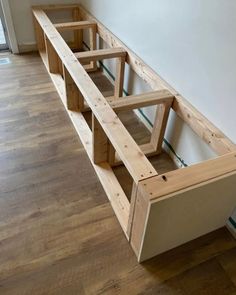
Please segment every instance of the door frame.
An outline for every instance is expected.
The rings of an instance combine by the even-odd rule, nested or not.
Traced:
[[[9,40],[7,31],[5,22],[5,18],[3,12],[1,2],[0,5],[0,16],[1,24],[3,28],[4,35],[6,43],[2,44],[0,44],[0,51],[5,50],[9,50],[10,48],[9,44]]]
[[[5,29],[7,33],[7,37],[8,47],[12,52],[12,53],[17,54],[19,53],[19,50],[15,32],[14,26],[12,18],[11,10],[10,5],[8,0],[0,0],[0,9],[2,14],[1,18],[2,18],[5,25]]]

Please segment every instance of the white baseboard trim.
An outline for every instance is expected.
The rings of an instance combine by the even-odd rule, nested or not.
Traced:
[[[36,43],[29,43],[27,44],[20,44],[18,45],[19,51],[19,53],[23,53],[32,52],[38,51],[37,48],[37,47]]]

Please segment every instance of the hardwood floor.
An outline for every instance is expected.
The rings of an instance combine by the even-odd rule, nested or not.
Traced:
[[[0,55],[0,59],[7,57],[10,63],[0,65],[0,294],[39,295],[128,294],[185,294],[236,295],[236,242],[226,229],[221,229],[139,265],[122,231],[84,150],[39,57],[33,54],[20,56]],[[174,169],[166,155],[152,160],[162,171]],[[103,84],[103,91],[109,92],[109,85]],[[136,140],[145,140],[146,134]],[[124,173],[120,170],[119,175],[124,177]]]

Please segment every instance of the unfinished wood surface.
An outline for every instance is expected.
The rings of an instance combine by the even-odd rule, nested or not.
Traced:
[[[37,46],[39,52],[44,52],[46,51],[46,47],[44,35],[44,31],[43,30],[36,19],[34,17],[34,27],[36,40]]]
[[[116,63],[116,69],[115,82],[114,97],[117,98],[122,97],[123,95],[124,76],[125,66],[125,60],[126,60],[125,56],[123,57],[121,57],[117,58]]]
[[[51,42],[71,76],[80,90],[83,96],[99,122],[103,127],[104,131],[122,160],[133,177],[136,183],[140,180],[157,174],[157,173],[148,160],[134,141],[109,105],[106,100],[91,80],[83,68],[67,45],[43,11],[37,9],[33,9],[33,12],[40,25],[44,28],[45,33]]]
[[[84,21],[78,21],[77,19],[77,21],[62,23],[60,23],[54,24],[55,28],[59,31],[74,30],[79,30],[90,29],[92,28],[96,30],[96,22]],[[76,16],[77,18],[79,17],[77,16]]]
[[[188,102],[181,96],[177,96],[173,104],[173,108],[176,113],[199,135],[201,139],[205,141],[218,155],[222,155],[226,154],[230,152],[236,151],[236,145],[230,140],[217,128],[205,117]]]
[[[157,91],[146,93],[145,93],[138,95],[134,95],[126,96],[124,100],[123,98],[119,99],[109,98],[108,101],[111,107],[117,112],[123,111],[132,110],[149,106],[163,104],[167,103],[167,104],[171,105],[173,101],[173,95],[167,90],[159,90],[161,91]]]
[[[148,201],[148,212],[145,212],[145,220],[140,221],[140,216],[135,214],[131,236],[131,241],[133,235],[134,241],[130,244],[135,245],[134,249],[138,252],[139,261],[143,261],[201,236],[213,231],[226,225],[227,220],[231,216],[236,200],[235,192],[236,172],[236,168],[234,171],[192,187],[184,189],[175,194],[166,197],[152,202]],[[147,201],[148,195],[142,197]],[[139,229],[137,224],[141,223]],[[138,207],[139,201],[136,202]]]
[[[93,145],[93,152],[92,150],[93,156],[93,160],[95,164],[97,164],[108,161],[108,139],[101,126],[93,114],[92,117],[92,127],[93,141],[92,139]]]
[[[126,62],[130,65],[133,71],[140,77],[154,90],[158,90],[167,89],[175,96],[175,103],[173,106],[179,117],[183,119],[193,130],[209,144],[214,151],[220,155],[224,154],[228,152],[235,151],[236,147],[234,143],[205,117],[201,115],[198,111],[196,112],[192,105],[188,102],[172,87],[154,71],[151,67],[144,63],[142,59],[140,58],[100,22],[80,5],[80,15],[83,20],[95,21],[97,24],[97,29],[98,33],[103,40],[111,47],[122,47],[126,50],[127,54]],[[208,134],[207,139],[203,136],[204,130],[205,128]],[[190,109],[190,115],[191,119],[188,118],[186,110]],[[210,139],[211,130],[214,135],[212,139]]]
[[[74,33],[74,48],[79,51],[82,51],[83,49],[83,30],[75,30]],[[80,19],[79,10],[78,6],[77,8],[74,8],[72,12],[72,17],[74,22],[79,21]]]
[[[149,195],[150,200],[158,199],[165,196],[188,188],[192,186],[200,184],[213,179],[236,171],[236,152],[226,155],[197,164],[187,167],[181,169],[177,171],[173,171],[169,172],[164,175],[156,176],[158,177],[143,182],[145,185],[143,192]]]
[[[4,295],[29,294],[37,295],[108,294],[135,295],[141,293],[150,295],[154,293],[168,294],[175,290],[187,294],[191,294],[234,295],[236,291],[236,242],[224,228],[139,265],[133,252],[130,248],[106,196],[81,144],[53,85],[38,55],[10,55],[5,53],[0,56],[9,58],[11,63],[0,67],[0,91],[1,95],[0,108],[1,134],[0,151],[0,188],[1,194],[0,219],[1,223],[0,232],[0,293]],[[143,134],[141,129],[136,130],[138,138],[143,138]]]
[[[76,8],[79,8],[78,4],[51,4],[47,5],[35,5],[34,7],[35,9],[48,11],[53,10],[57,11],[58,10],[72,10]]]
[[[65,85],[66,98],[67,104],[67,108],[72,111],[83,111],[84,107],[84,99],[81,93],[76,85],[74,81],[71,77],[68,71],[64,66],[63,68],[63,73]]]
[[[45,37],[46,48],[46,52],[48,61],[48,65],[50,73],[56,74],[60,72],[59,63],[59,59],[57,54],[54,48],[51,43],[48,39],[49,38]]]
[[[93,150],[92,133],[84,117],[81,112],[73,112],[67,109],[66,94],[65,85],[64,81],[60,75],[50,74],[51,78],[53,82],[69,116],[73,124],[75,129],[79,135],[81,141],[86,150],[91,162],[104,189],[122,229],[128,239],[127,232],[130,206],[127,198],[113,171],[108,163],[101,163],[98,165],[93,163]],[[42,59],[47,69],[46,59],[41,55]]]
[[[75,56],[80,60],[78,61],[83,62],[85,63],[91,61],[96,61],[113,58],[124,57],[126,56],[126,51],[121,48],[112,48],[110,49],[102,49],[90,51],[80,52],[75,53]]]
[[[163,142],[167,124],[169,116],[171,106],[172,104],[172,100],[171,102],[167,102],[160,105],[158,105],[156,112],[155,121],[154,121],[150,144],[151,142],[151,144],[157,152],[157,153],[161,153],[162,149]]]
[[[97,49],[97,36],[96,34],[97,30],[95,25],[94,27],[90,28],[89,33],[89,38],[90,50],[93,51]],[[91,69],[95,71],[97,70],[97,62],[95,61],[91,61]]]

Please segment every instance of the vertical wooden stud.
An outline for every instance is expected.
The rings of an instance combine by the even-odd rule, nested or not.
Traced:
[[[118,57],[116,63],[116,77],[115,84],[114,97],[117,98],[118,98],[123,96],[123,89],[124,79],[125,61],[125,57]]]
[[[138,185],[134,182],[133,183],[131,195],[130,202],[130,209],[128,225],[127,230],[127,235],[130,241],[131,237],[131,234],[133,221],[134,215],[135,206],[137,194]]]
[[[45,37],[46,49],[48,61],[48,65],[50,73],[58,73],[60,72],[59,65],[59,58],[54,48],[51,43],[45,35]]]
[[[158,105],[157,108],[155,120],[151,137],[151,144],[157,152],[157,153],[161,153],[162,149],[162,145],[164,138],[165,131],[171,106],[172,103],[163,103],[165,104]]]
[[[91,52],[92,50],[96,50],[97,46],[96,32],[96,28],[97,28],[96,24],[91,28],[90,27],[89,32],[90,48]],[[92,61],[91,64],[91,66],[94,71],[97,70],[97,63],[96,61]]]
[[[74,33],[74,46],[77,51],[83,51],[83,30],[75,30]],[[73,16],[73,21],[79,21],[80,19],[79,8],[74,8],[72,12],[73,13],[72,18]]]
[[[83,111],[84,105],[84,99],[82,95],[71,76],[65,66],[63,68],[63,72],[65,84],[66,95],[67,103],[67,107],[69,110],[76,111]]]
[[[94,115],[92,113],[92,124],[93,144],[93,160],[95,164],[98,164],[102,162],[107,162],[108,160],[108,154],[109,144],[108,139],[105,133]]]
[[[116,153],[114,148],[112,144],[109,142],[108,151],[108,162],[112,167],[115,163],[115,153]]]
[[[34,20],[35,34],[38,50],[41,54],[41,52],[45,52],[46,48],[45,47],[45,41],[44,32],[40,25],[39,24],[35,17],[33,18]]]

